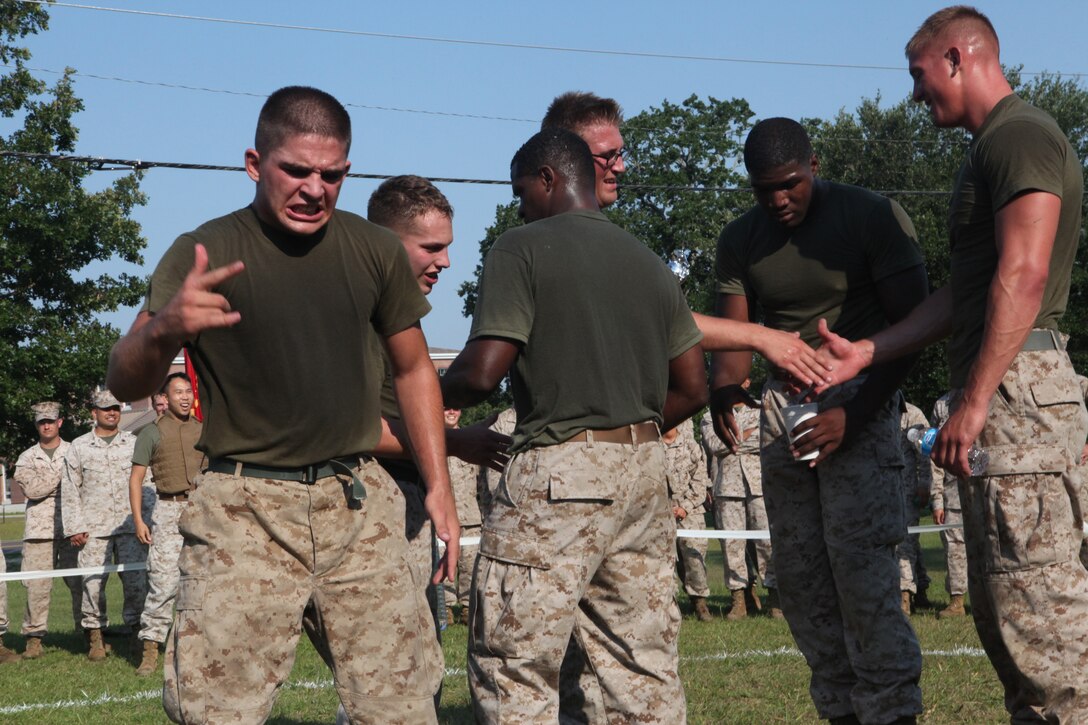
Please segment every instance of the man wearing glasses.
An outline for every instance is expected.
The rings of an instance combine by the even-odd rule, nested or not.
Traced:
[[[600,97],[592,93],[573,91],[558,95],[550,105],[541,125],[541,129],[562,128],[577,134],[589,145],[595,166],[596,180],[596,194],[599,206],[603,209],[614,203],[618,197],[618,176],[626,172],[625,158],[627,153],[620,130],[623,119],[621,106],[613,99]]]

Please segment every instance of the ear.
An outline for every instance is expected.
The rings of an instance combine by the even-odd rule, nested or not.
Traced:
[[[810,167],[813,175],[818,175],[819,169],[819,163],[818,158],[814,153],[810,160]]]
[[[260,176],[260,154],[254,149],[250,148],[245,151],[244,159],[245,167],[248,176],[255,182],[259,182]]]
[[[551,167],[546,165],[541,167],[539,171],[540,177],[546,191],[549,192],[553,191],[555,187],[557,178],[554,169]]]
[[[955,76],[960,71],[961,67],[962,58],[958,47],[953,46],[948,50],[944,56],[950,65],[951,72],[950,75]]]

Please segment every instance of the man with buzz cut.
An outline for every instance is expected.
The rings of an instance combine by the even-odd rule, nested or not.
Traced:
[[[591,151],[581,138],[560,128],[538,132],[513,157],[510,173],[520,215],[528,224],[502,234],[485,260],[470,339],[442,380],[446,405],[461,407],[481,402],[510,372],[517,419],[510,461],[485,512],[470,609],[469,678],[476,719],[484,724],[558,721],[560,667],[572,636],[579,642],[598,684],[604,719],[617,722],[676,723],[686,720],[686,704],[678,673],[677,640],[680,618],[673,596],[674,527],[660,430],[674,427],[703,406],[706,396],[700,337],[676,278],[655,254],[600,214]]]
[[[60,496],[61,482],[65,474],[65,461],[70,444],[61,438],[60,431],[64,422],[59,402],[41,402],[32,406],[31,411],[39,438],[39,442],[21,453],[17,461],[13,479],[19,485],[27,499],[25,518],[22,570],[37,571],[78,568],[78,551],[64,535]],[[24,658],[35,659],[43,655],[43,642],[47,629],[53,579],[26,580],[27,598],[22,631],[27,638]],[[77,632],[81,629],[82,611],[82,578],[70,575],[63,579],[71,594],[74,626]]]
[[[1005,705],[1013,722],[1088,722],[1088,573],[1078,557],[1083,537],[1082,485],[1079,458],[1088,430],[1088,411],[1058,324],[1066,309],[1076,251],[1082,235],[1083,164],[1055,119],[1016,96],[1004,74],[997,34],[988,18],[973,7],[952,5],[925,19],[905,48],[915,101],[926,104],[936,127],[966,129],[973,138],[953,189],[949,213],[950,281],[899,324],[852,344],[825,331],[825,341],[844,375],[869,363],[893,360],[949,336],[950,415],[934,441],[932,460],[958,478],[968,569],[967,583],[976,630],[1005,691]],[[968,452],[977,445],[990,455],[986,470],[972,470]]]
[[[200,380],[204,425],[198,447],[209,459],[178,525],[183,538],[176,619],[166,653],[164,704],[168,716],[178,723],[263,722],[292,667],[304,609],[312,608],[321,627],[311,633],[331,660],[336,691],[351,721],[436,723],[434,698],[443,674],[442,654],[431,629],[422,587],[405,585],[404,500],[388,474],[366,453],[380,441],[381,362],[374,359],[374,336],[380,337],[388,356],[404,424],[427,490],[426,508],[448,551],[435,579],[455,575],[459,532],[446,464],[439,387],[418,321],[429,308],[412,273],[404,248],[393,233],[335,206],[350,165],[351,120],[336,98],[313,87],[289,86],[274,92],[260,109],[254,147],[245,151],[245,167],[256,188],[252,204],[179,237],[153,273],[145,308],[112,352],[107,379],[122,398],[137,399],[155,390],[181,347],[188,349]]]

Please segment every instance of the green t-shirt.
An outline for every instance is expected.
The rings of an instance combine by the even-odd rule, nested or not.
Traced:
[[[803,340],[814,347],[820,344],[817,325],[819,318],[826,318],[831,330],[851,341],[867,337],[888,326],[876,290],[876,283],[889,276],[924,264],[911,220],[896,202],[862,188],[816,179],[808,214],[798,228],[786,228],[757,206],[726,226],[718,239],[716,269],[719,293],[753,298],[763,310],[766,327],[800,333]]]
[[[193,244],[205,244],[212,269],[240,258],[247,268],[218,288],[242,319],[232,328],[206,330],[187,343],[198,376],[205,421],[198,448],[212,458],[228,457],[244,462],[288,467],[305,465],[373,448],[380,434],[379,415],[380,367],[373,362],[373,334],[388,336],[413,325],[430,309],[411,272],[403,246],[393,233],[349,212],[336,211],[323,231],[308,238],[292,237],[261,223],[250,207],[211,221],[178,239],[164,257],[151,279],[147,309],[154,314],[173,296],[193,264]]]
[[[138,434],[134,446],[134,451],[132,457],[132,464],[150,467],[152,457],[161,440],[161,434],[158,426],[153,423],[143,427]]]
[[[501,337],[523,345],[512,373],[512,389],[517,415],[512,451],[559,443],[586,429],[609,429],[646,420],[661,422],[668,381],[668,362],[698,343],[701,339],[676,278],[656,255],[597,211],[575,211],[551,217],[508,231],[499,238],[485,260],[470,338]]]
[[[951,280],[957,324],[948,348],[952,388],[962,387],[979,350],[984,328],[989,288],[997,268],[998,259],[995,238],[995,214],[1005,205],[1021,193],[1037,191],[1052,193],[1062,200],[1058,229],[1050,259],[1049,274],[1034,327],[1055,329],[1065,310],[1069,291],[1070,277],[1081,227],[1083,182],[1081,162],[1065,135],[1050,116],[1014,95],[1008,95],[995,106],[977,132],[957,179],[949,214]]]

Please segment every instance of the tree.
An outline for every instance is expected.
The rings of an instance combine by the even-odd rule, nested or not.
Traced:
[[[0,457],[11,459],[34,438],[27,408],[34,402],[47,399],[61,401],[71,425],[87,409],[89,394],[103,380],[110,347],[119,335],[116,328],[96,322],[95,314],[139,303],[146,289],[143,280],[132,275],[88,274],[89,264],[117,259],[142,265],[141,251],[146,245],[137,223],[128,217],[135,206],[145,204],[137,173],[124,176],[102,191],[89,193],[81,185],[93,169],[85,165],[11,154],[64,154],[74,152],[78,131],[71,119],[84,107],[73,91],[71,69],[50,89],[24,67],[31,53],[18,44],[22,38],[47,29],[48,16],[43,7],[5,0],[0,3],[0,61],[14,68],[0,79],[0,113],[22,126],[0,141],[0,187],[5,190],[0,216]]]

